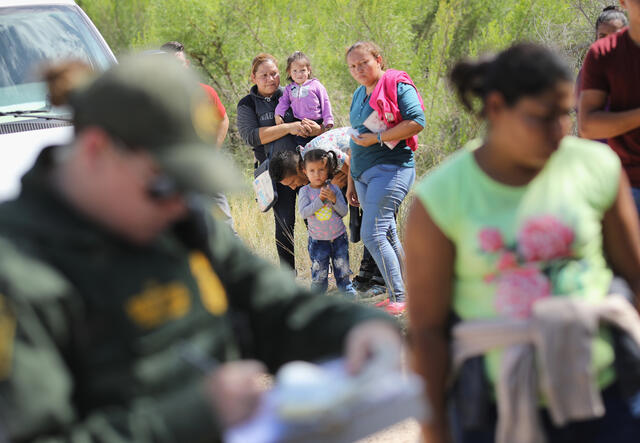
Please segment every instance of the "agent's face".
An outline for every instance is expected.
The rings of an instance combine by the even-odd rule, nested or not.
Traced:
[[[625,25],[619,20],[613,20],[613,21],[602,23],[597,27],[596,34],[597,39],[600,39],[606,37],[611,34],[615,33],[622,29]]]
[[[328,173],[327,164],[326,160],[320,160],[316,161],[310,161],[305,163],[305,167],[304,171],[312,187],[318,188],[323,186],[328,178]]]
[[[306,63],[297,62],[293,62],[290,66],[289,74],[292,79],[299,85],[301,85],[308,80],[311,73]]]
[[[510,107],[502,105],[491,111],[489,117],[490,129],[501,141],[506,150],[502,154],[518,167],[525,169],[538,170],[542,168],[554,151],[558,148],[562,138],[568,134],[571,128],[571,114],[574,105],[573,86],[570,82],[561,81],[551,89],[537,96],[522,97],[516,104]]]
[[[360,84],[369,87],[375,85],[382,75],[381,58],[379,57],[375,58],[371,53],[362,49],[356,48],[349,53],[347,57],[347,62],[350,73],[355,80]]]
[[[256,84],[259,94],[266,97],[269,97],[274,94],[280,85],[280,80],[279,71],[276,65],[271,60],[266,60],[258,66],[257,70],[251,77],[252,81]]]
[[[145,151],[132,151],[124,149],[113,141],[108,143],[101,151],[93,153],[90,163],[93,190],[92,198],[95,202],[88,214],[105,227],[136,244],[145,244],[149,243],[176,222],[187,214],[187,207],[184,197],[178,193],[166,195],[162,198],[153,197],[150,191],[162,176],[160,169],[151,155]]]

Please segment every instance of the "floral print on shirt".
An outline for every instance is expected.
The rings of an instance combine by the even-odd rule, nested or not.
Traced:
[[[539,299],[550,296],[553,291],[552,273],[556,275],[557,267],[572,257],[572,246],[575,236],[573,229],[553,215],[546,214],[530,218],[525,221],[517,234],[515,245],[507,245],[500,230],[491,227],[483,228],[478,232],[477,239],[481,251],[495,261],[495,272],[484,277],[486,283],[495,284],[495,306],[498,313],[507,317],[524,319],[529,317],[534,303]]]

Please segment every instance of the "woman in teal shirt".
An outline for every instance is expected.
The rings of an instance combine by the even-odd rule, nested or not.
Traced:
[[[471,111],[473,97],[482,102],[480,116],[487,121],[487,133],[482,140],[474,140],[444,162],[416,187],[417,198],[411,209],[406,228],[407,281],[410,304],[409,312],[414,367],[424,376],[434,414],[431,422],[423,426],[427,442],[449,442],[445,412],[445,387],[449,372],[447,332],[451,312],[464,321],[499,318],[520,320],[529,318],[535,301],[550,296],[571,297],[589,302],[600,302],[608,294],[614,272],[626,280],[638,301],[640,293],[640,231],[627,178],[616,155],[605,145],[568,136],[573,106],[572,74],[560,58],[547,49],[533,44],[516,44],[493,59],[457,63],[450,77],[464,105]],[[593,366],[607,412],[604,417],[556,426],[546,420],[544,430],[550,442],[633,442],[640,436],[640,420],[632,417],[615,384],[613,346],[605,336],[593,339]],[[480,443],[494,441],[495,414],[479,429],[459,429],[458,442]],[[497,382],[501,357],[497,350],[484,354],[485,371],[490,382]],[[479,405],[480,398],[470,397],[466,406]]]
[[[375,112],[369,103],[372,93],[385,74],[385,65],[377,45],[370,42],[356,42],[347,52],[346,57],[351,75],[361,85],[354,93],[350,111],[351,126],[360,134],[352,137],[350,173],[347,194],[348,203],[354,206],[362,205],[363,213],[361,236],[364,244],[383,274],[390,298],[382,303],[390,313],[397,314],[404,311],[405,288],[403,283],[401,264],[405,257],[396,229],[395,215],[415,179],[415,168],[413,152],[406,141],[420,132],[425,127],[425,117],[415,86],[400,82],[397,85],[397,104],[403,119],[391,128],[375,134],[363,124]],[[385,142],[400,140],[391,149]]]

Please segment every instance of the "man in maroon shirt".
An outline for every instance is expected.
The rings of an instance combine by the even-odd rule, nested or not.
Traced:
[[[595,42],[588,51],[583,67],[580,89],[578,120],[580,134],[586,138],[597,139],[606,138],[608,143],[619,156],[630,181],[637,207],[640,213],[640,24],[640,0],[620,0],[621,6],[628,11],[629,27]],[[608,100],[610,104],[609,110],[604,110]]]

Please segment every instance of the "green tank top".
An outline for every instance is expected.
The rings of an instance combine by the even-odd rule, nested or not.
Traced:
[[[425,177],[416,187],[417,196],[439,228],[455,245],[454,281],[452,298],[454,312],[464,320],[505,316],[524,318],[529,317],[532,303],[539,298],[550,296],[567,296],[596,301],[606,296],[613,275],[603,255],[602,219],[605,212],[613,203],[617,195],[621,166],[617,155],[607,145],[567,136],[540,173],[528,185],[516,187],[504,185],[492,179],[476,163],[473,151],[482,144],[481,140],[473,140]],[[601,387],[613,381],[613,350],[605,330],[594,342],[594,363]],[[500,352],[490,352],[486,359],[489,378],[495,380],[499,372]]]

